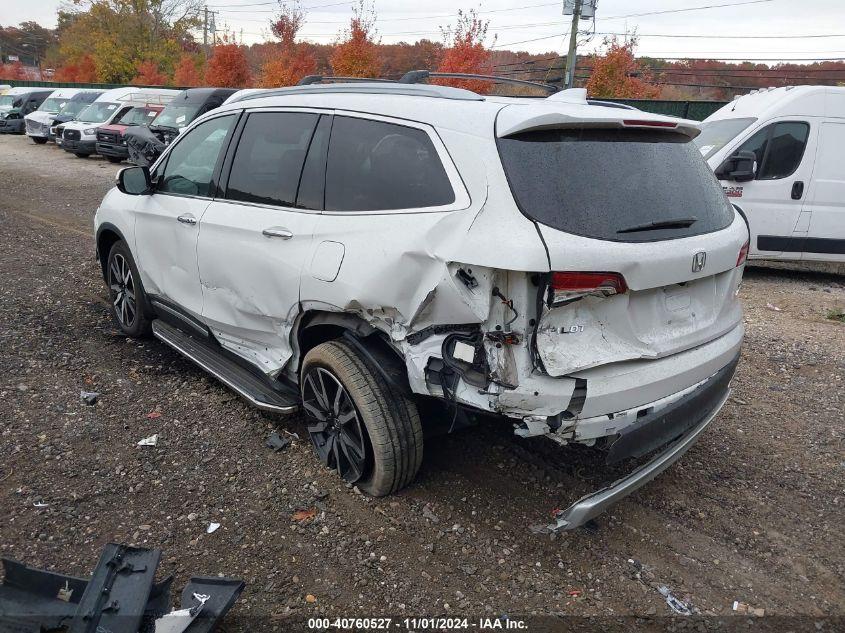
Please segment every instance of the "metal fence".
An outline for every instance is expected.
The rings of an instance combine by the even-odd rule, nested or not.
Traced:
[[[724,101],[704,101],[700,100],[692,101],[629,99],[602,98],[601,100],[627,104],[647,112],[674,116],[697,120],[702,120],[726,104]],[[8,84],[14,87],[79,88],[93,88],[106,89],[123,87],[127,84],[55,82],[26,80],[0,79],[0,84]],[[135,87],[162,87],[154,86],[139,85]]]

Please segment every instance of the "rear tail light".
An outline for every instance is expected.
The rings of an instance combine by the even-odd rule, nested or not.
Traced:
[[[749,241],[746,241],[741,248],[739,252],[736,264],[737,268],[741,265],[746,261],[748,253],[749,247]]]
[[[609,297],[627,292],[628,288],[623,276],[619,273],[605,272],[554,272],[551,277],[549,288],[549,304],[554,305],[586,296]]]

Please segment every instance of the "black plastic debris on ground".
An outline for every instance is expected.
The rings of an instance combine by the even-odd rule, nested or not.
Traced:
[[[284,449],[293,442],[290,438],[280,435],[277,431],[273,431],[268,437],[266,444],[270,448],[275,452],[278,452]]]
[[[65,628],[70,633],[96,633],[103,630],[112,633],[146,633],[155,630],[157,620],[169,612],[172,576],[156,584],[154,578],[161,556],[161,551],[110,544],[104,548],[99,562],[89,580],[32,568],[15,561],[2,559],[5,575],[0,591],[0,633],[37,633]],[[183,619],[184,627],[167,630],[188,633],[209,633],[214,630],[237,599],[244,587],[243,581],[214,577],[194,577],[186,586],[181,596],[182,608],[190,611],[190,617]]]

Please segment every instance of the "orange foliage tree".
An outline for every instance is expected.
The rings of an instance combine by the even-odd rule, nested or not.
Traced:
[[[189,87],[198,86],[203,83],[198,67],[196,56],[187,53],[183,53],[174,71],[173,84],[182,87]]]
[[[271,24],[271,29],[275,36],[279,38],[280,42],[271,48],[269,56],[262,66],[259,81],[260,87],[267,87],[290,86],[296,84],[304,76],[315,73],[317,65],[315,57],[305,44],[296,42],[296,36],[304,20],[304,15],[296,3],[292,7],[280,2],[281,13]]]
[[[446,49],[438,68],[438,72],[481,74],[489,74],[489,68],[485,68],[489,63],[491,56],[491,51],[485,44],[489,22],[480,20],[475,9],[471,9],[467,14],[459,9],[457,24],[453,27],[441,28]],[[436,83],[462,88],[480,93],[486,93],[493,85],[489,82],[474,80],[440,79]]]
[[[132,84],[147,85],[164,85],[168,83],[168,76],[160,71],[157,63],[153,61],[148,60],[137,63],[137,73],[131,82]]]
[[[635,35],[620,42],[613,36],[604,40],[607,49],[604,56],[595,59],[590,77],[586,85],[588,96],[595,97],[635,98],[647,99],[656,98],[659,93],[659,88],[649,83],[652,79],[650,73],[639,65],[634,56],[634,49],[638,40]]]
[[[354,13],[348,30],[344,32],[331,55],[330,62],[334,74],[339,76],[362,77],[377,77],[381,71],[382,63],[380,56],[380,44],[375,39],[375,14],[373,10],[366,10],[363,0],[357,6],[353,9]]]
[[[93,58],[89,55],[84,55],[78,62],[67,64],[58,68],[54,74],[53,81],[88,83],[97,83],[97,69]]]
[[[20,61],[15,61],[15,62],[0,65],[0,78],[9,79],[26,79],[27,75],[25,69]]]
[[[212,50],[212,55],[206,64],[205,83],[210,86],[242,88],[250,85],[252,80],[247,58],[244,51],[244,47],[234,43],[234,37],[232,43],[228,43],[229,38],[224,37],[222,44],[215,45]]]

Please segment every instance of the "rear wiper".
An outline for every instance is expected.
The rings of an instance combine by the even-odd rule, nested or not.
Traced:
[[[697,221],[697,217],[691,217],[687,218],[680,218],[668,220],[656,221],[625,228],[617,231],[617,234],[665,229],[680,228],[687,228]]]

